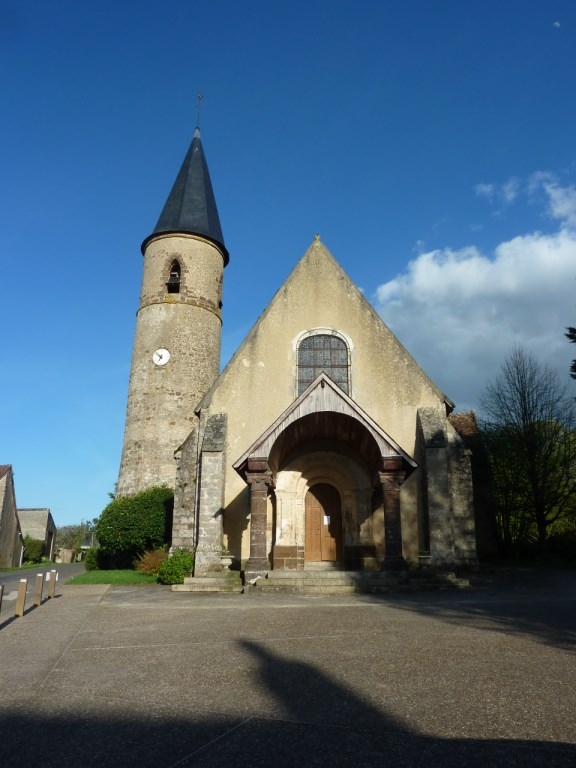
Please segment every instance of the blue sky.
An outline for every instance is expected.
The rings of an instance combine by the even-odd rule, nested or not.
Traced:
[[[496,0],[313,1],[213,0],[209,3],[101,0],[0,0],[0,61],[3,113],[0,129],[2,265],[0,316],[5,352],[0,363],[3,412],[0,430],[0,463],[13,464],[18,506],[49,506],[58,526],[98,516],[118,476],[131,352],[142,267],[140,243],[152,231],[191,140],[196,120],[196,93],[202,91],[201,131],[230,259],[224,282],[223,363],[230,355],[317,233],[435,382],[463,409],[477,407],[480,393],[513,345],[519,342],[568,380],[568,368],[575,351],[562,336],[566,325],[576,325],[576,4],[571,0]]]

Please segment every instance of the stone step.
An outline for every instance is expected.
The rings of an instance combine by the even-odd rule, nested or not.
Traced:
[[[350,587],[355,589],[361,587],[363,588],[375,586],[397,586],[404,582],[390,580],[372,581],[374,580],[367,581],[360,579],[342,577],[334,579],[295,579],[289,580],[261,579],[256,582],[257,585],[278,588],[284,588],[289,589],[297,587],[302,588],[311,588]]]
[[[267,578],[259,579],[256,584],[250,587],[250,591],[266,593],[348,594],[359,593],[382,594],[394,592],[407,592],[448,588],[464,588],[469,586],[468,579],[459,579],[452,573],[421,574],[382,572],[335,571],[303,571],[271,571]]]
[[[173,585],[171,589],[176,592],[211,593],[226,592],[241,593],[248,590],[252,593],[303,594],[352,594],[356,593],[379,594],[433,590],[449,588],[465,588],[469,586],[468,579],[457,578],[454,573],[409,573],[320,570],[301,570],[299,571],[271,571],[267,577],[259,579],[255,584],[244,587],[238,572],[229,572],[226,576],[198,577],[185,578],[184,584]]]
[[[203,592],[228,592],[243,593],[243,587],[239,572],[225,576],[207,577],[190,577],[185,579],[183,584],[172,585],[171,591],[180,592],[194,592],[198,593]]]
[[[287,585],[296,583],[315,584],[331,584],[354,585],[359,583],[390,584],[405,583],[408,578],[406,573],[380,572],[342,571],[315,571],[301,570],[299,571],[271,571],[266,580],[270,583]]]
[[[307,569],[305,570],[273,570],[268,573],[268,580],[274,580],[283,581],[319,579],[324,580],[332,580],[340,578],[351,578],[356,577],[362,572],[356,571],[351,571],[331,569],[312,570]],[[380,575],[379,573],[374,575]]]
[[[358,591],[357,587],[353,585],[332,584],[328,583],[320,584],[298,584],[297,582],[293,584],[275,584],[259,583],[249,588],[251,593],[274,594],[314,594],[319,595],[323,594],[338,595],[345,595],[356,594]]]
[[[366,580],[402,580],[407,578],[406,572],[397,572],[393,571],[385,572],[349,571],[310,571],[303,570],[299,571],[270,571],[268,575],[270,579],[286,581],[304,579],[315,579],[328,581],[341,578],[356,579],[360,578]]]

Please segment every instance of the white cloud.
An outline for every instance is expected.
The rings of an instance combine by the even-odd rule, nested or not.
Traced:
[[[527,192],[532,195],[544,188],[545,184],[549,183],[553,183],[556,181],[556,177],[551,173],[547,171],[536,171],[530,175],[527,181]]]
[[[569,226],[576,228],[576,189],[574,186],[562,187],[552,182],[548,182],[543,186],[549,198],[549,206],[548,213],[555,219],[557,219]]]
[[[475,185],[474,190],[477,195],[484,198],[493,203],[496,202],[508,205],[514,202],[522,190],[522,186],[520,180],[515,177],[512,177],[502,184],[488,183],[480,183]]]
[[[541,200],[543,194],[547,204],[546,213],[552,218],[563,222],[572,227],[576,227],[576,189],[573,185],[562,186],[555,175],[547,171],[537,171],[529,176],[525,181],[512,177],[502,183],[480,183],[474,186],[474,190],[477,196],[482,197],[497,207],[496,213],[500,214],[504,208],[517,201],[518,197],[523,197],[533,203]]]
[[[505,203],[509,204],[513,202],[519,194],[520,188],[520,183],[517,178],[512,177],[506,182],[502,185],[501,190],[501,195]]]
[[[496,192],[496,188],[494,184],[483,183],[479,183],[474,188],[477,195],[481,197],[484,197],[490,200],[493,198]]]
[[[485,255],[473,246],[457,250],[444,249],[420,254],[409,264],[406,272],[377,288],[376,304],[383,318],[436,384],[462,409],[479,406],[479,398],[487,382],[495,376],[503,360],[515,344],[531,350],[539,360],[557,369],[563,379],[569,383],[568,370],[572,351],[563,334],[566,326],[576,321],[576,188],[562,187],[547,177],[540,180],[540,187],[547,196],[549,214],[559,221],[558,231],[548,234],[536,232],[519,236],[500,244],[491,255]]]

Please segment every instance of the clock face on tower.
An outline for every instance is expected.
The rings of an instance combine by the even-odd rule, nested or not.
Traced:
[[[162,366],[169,362],[170,358],[170,354],[169,351],[163,348],[159,348],[154,352],[152,357],[154,364],[158,366]]]

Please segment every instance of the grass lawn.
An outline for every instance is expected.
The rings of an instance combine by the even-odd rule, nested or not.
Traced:
[[[66,582],[69,585],[102,584],[152,584],[157,583],[157,577],[145,575],[133,570],[95,570],[93,571],[87,571],[72,578]]]

